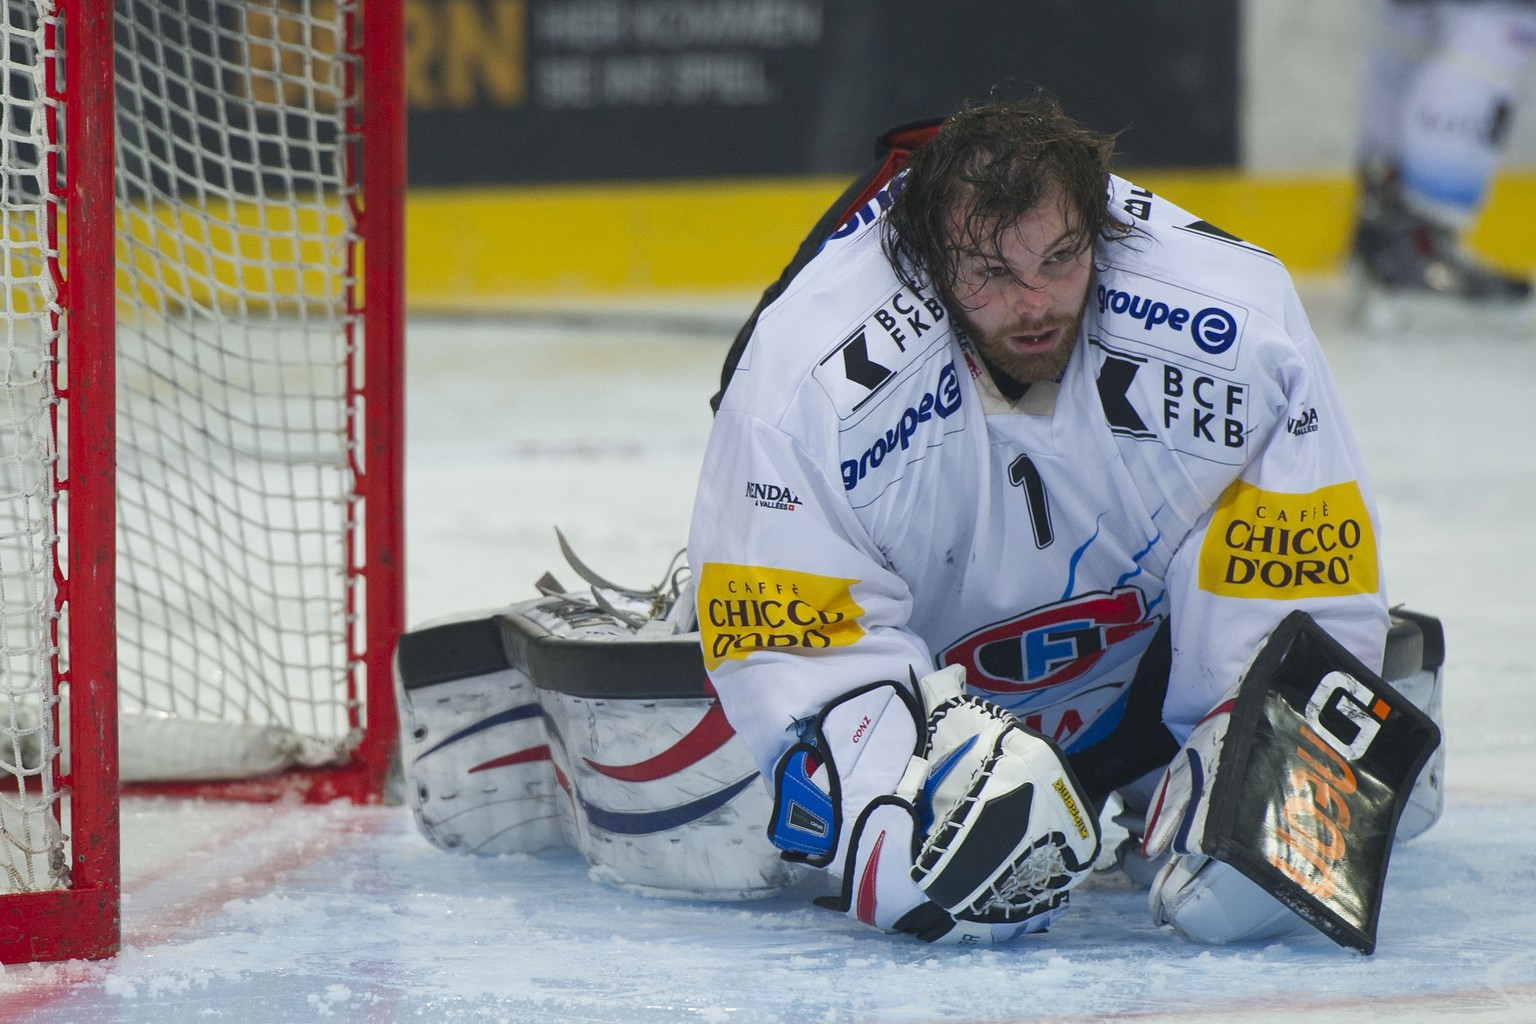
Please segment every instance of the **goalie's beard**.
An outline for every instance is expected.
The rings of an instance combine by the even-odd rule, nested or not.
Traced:
[[[982,328],[963,304],[951,298],[949,305],[959,325],[995,376],[999,372],[1008,379],[999,388],[1009,392],[1008,382],[1020,386],[1059,378],[1070,361],[1080,331],[1087,302],[1086,294],[1076,313],[1048,316],[1032,322],[1020,320],[989,330]],[[1037,352],[1022,351],[1014,339],[1037,336],[1051,330],[1059,332],[1054,344],[1049,350]]]

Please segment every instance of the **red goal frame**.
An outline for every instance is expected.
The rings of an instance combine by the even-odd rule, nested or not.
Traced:
[[[63,168],[49,167],[54,182],[62,171],[66,223],[50,224],[50,251],[57,252],[61,235],[68,255],[49,266],[60,294],[60,358],[55,362],[56,392],[65,417],[67,463],[57,471],[65,565],[55,567],[58,607],[69,623],[66,668],[55,665],[56,686],[70,698],[70,768],[56,776],[68,799],[61,815],[71,863],[67,888],[0,895],[0,963],[112,957],[121,944],[120,808],[117,757],[115,367],[114,0],[57,0],[57,24],[47,28],[50,43],[65,42],[61,68],[54,57],[47,73],[50,123],[62,129]],[[366,582],[366,620],[355,633],[367,717],[365,737],[351,762],[336,769],[299,772],[253,782],[157,785],[156,792],[266,800],[297,793],[313,803],[342,798],[359,803],[381,802],[399,737],[390,661],[404,622],[403,452],[405,116],[402,0],[368,0],[360,8],[362,119],[359,152],[363,208],[354,212],[365,255],[366,307],[361,339],[362,422],[354,425],[363,460],[355,481],[364,514],[359,572]]]

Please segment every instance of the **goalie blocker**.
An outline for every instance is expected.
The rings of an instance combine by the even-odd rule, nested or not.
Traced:
[[[1361,663],[1303,612],[1293,612],[1273,631],[1243,676],[1211,781],[1210,804],[1197,845],[1205,854],[1231,865],[1338,944],[1373,952],[1381,898],[1394,836],[1416,780],[1440,743],[1439,729],[1425,712]]]

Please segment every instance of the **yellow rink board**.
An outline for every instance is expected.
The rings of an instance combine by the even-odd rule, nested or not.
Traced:
[[[424,311],[470,311],[521,299],[576,299],[583,296],[758,291],[777,276],[811,225],[842,191],[848,179],[806,178],[645,184],[413,190],[407,200],[407,292],[412,307]],[[1219,227],[1276,253],[1294,273],[1328,272],[1343,266],[1352,220],[1356,186],[1348,174],[1261,178],[1227,172],[1127,171],[1125,176],[1181,205]],[[1501,267],[1536,274],[1536,251],[1528,232],[1536,220],[1536,167],[1503,174],[1468,242],[1483,256]]]
[[[846,186],[845,178],[792,179],[470,189],[414,189],[407,196],[407,302],[420,312],[472,312],[537,302],[565,303],[603,296],[668,296],[757,293],[777,276],[809,228]],[[119,208],[119,294],[155,306],[188,302],[215,309],[241,305],[288,306],[299,300],[326,305],[343,301],[347,251],[338,242],[349,217],[335,202],[293,205],[229,203],[215,210],[165,206]],[[1332,272],[1344,265],[1356,188],[1349,176],[1257,177],[1225,172],[1156,172],[1125,175],[1225,230],[1272,251],[1297,274]],[[1536,167],[1501,174],[1468,242],[1495,266],[1536,275],[1536,247],[1528,233],[1536,221]],[[9,219],[4,242],[17,260],[37,260],[36,218]],[[2,303],[18,314],[40,304],[22,288]]]

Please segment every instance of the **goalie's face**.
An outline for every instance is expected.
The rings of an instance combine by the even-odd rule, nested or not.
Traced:
[[[952,311],[981,354],[995,367],[1017,382],[1026,383],[1055,379],[1066,368],[1080,327],[1092,273],[1091,246],[1083,241],[1079,214],[1074,204],[1058,191],[1054,191],[1010,225],[987,225],[979,234],[987,243],[962,254],[948,298]]]

